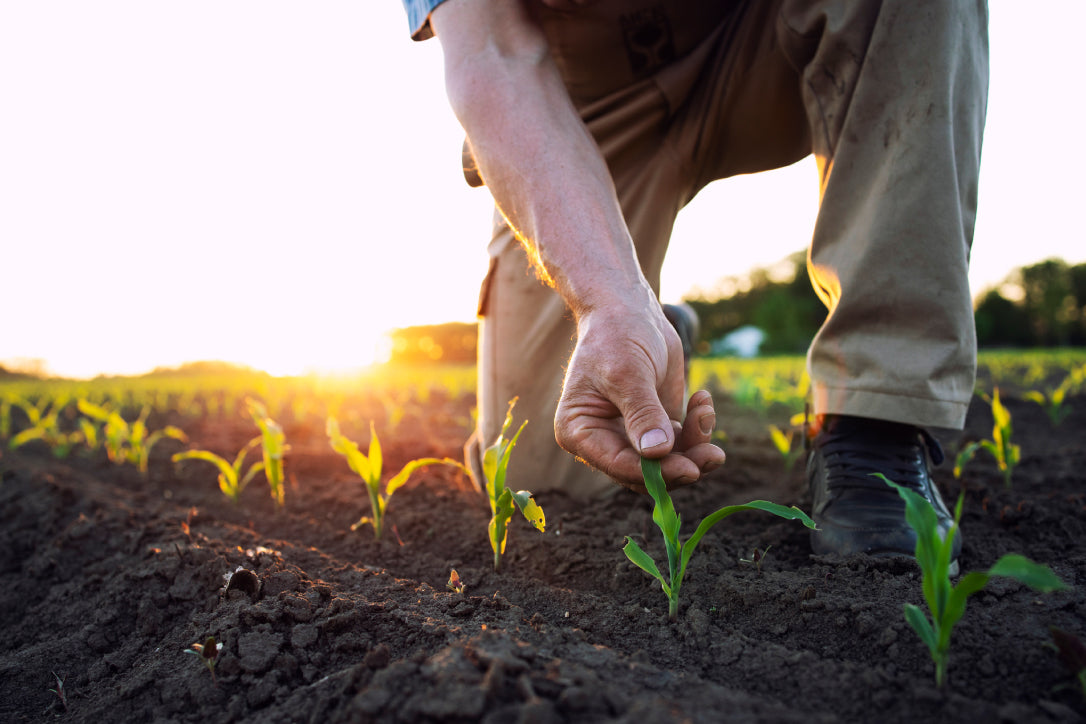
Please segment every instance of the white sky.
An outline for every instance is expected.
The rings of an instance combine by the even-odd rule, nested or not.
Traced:
[[[139,373],[157,365],[200,359],[227,359],[283,373],[356,366],[371,361],[379,333],[393,326],[473,319],[492,207],[487,191],[464,186],[459,168],[462,133],[446,104],[438,43],[411,43],[400,3],[395,0],[329,0],[304,4],[279,0],[13,0],[0,5],[0,285],[8,311],[0,332],[0,359],[43,358],[60,374]],[[1078,212],[1084,193],[1083,96],[1078,72],[1078,30],[1086,24],[1086,2],[1049,0],[1042,7],[997,0],[991,12],[992,79],[971,281],[975,292],[1000,280],[1011,268],[1057,255],[1073,263],[1086,260],[1086,237]],[[715,184],[680,216],[662,285],[668,300],[805,248],[813,224],[818,190],[812,161],[784,170]]]

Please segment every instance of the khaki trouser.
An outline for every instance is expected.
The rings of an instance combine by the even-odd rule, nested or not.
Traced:
[[[830,312],[807,354],[815,414],[850,414],[932,427],[961,428],[975,380],[975,338],[967,270],[973,231],[987,90],[987,9],[985,3],[944,0],[865,0],[636,3],[603,0],[572,16],[537,10],[570,93],[608,162],[645,276],[656,290],[675,215],[704,186],[716,179],[781,167],[814,153],[819,164],[821,203],[808,258],[809,276]],[[480,300],[479,425],[466,451],[477,464],[480,445],[497,438],[510,398],[519,397],[514,418],[530,420],[510,461],[509,485],[535,492],[558,488],[583,498],[597,495],[614,485],[556,446],[552,423],[576,329],[560,297],[537,280],[521,247],[496,214],[490,268]],[[727,237],[727,220],[722,218],[720,245],[750,243]],[[720,276],[742,270],[721,268]]]

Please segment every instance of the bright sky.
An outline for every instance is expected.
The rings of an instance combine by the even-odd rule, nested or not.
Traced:
[[[464,186],[459,169],[462,133],[446,104],[438,42],[411,43],[400,3],[395,0],[330,0],[306,4],[281,0],[95,0],[44,0],[0,4],[0,284],[8,311],[0,335],[0,360],[43,358],[59,374],[135,373],[188,360],[225,359],[283,373],[350,367],[371,362],[380,333],[390,327],[473,319],[492,207],[487,191]],[[1040,6],[998,1],[991,11],[992,80],[971,281],[975,292],[1002,279],[1014,267],[1058,255],[1073,263],[1086,260],[1081,214],[1086,148],[1080,141],[1084,103],[1077,76],[1079,31],[1086,23],[1086,2],[1052,0]],[[783,170],[713,185],[681,215],[662,283],[668,300],[758,266],[767,266],[807,245],[818,196],[812,161]]]

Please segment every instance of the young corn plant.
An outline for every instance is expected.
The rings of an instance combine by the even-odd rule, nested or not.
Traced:
[[[261,461],[253,463],[243,476],[241,472],[247,454],[262,442],[259,436],[249,441],[237,455],[232,463],[213,452],[202,450],[191,450],[178,453],[172,456],[172,462],[178,463],[184,460],[201,460],[215,465],[219,471],[218,481],[220,489],[232,502],[237,503],[243,490],[257,473],[264,469],[265,462]]]
[[[815,523],[801,510],[761,500],[757,500],[744,504],[722,507],[702,520],[693,534],[685,542],[679,539],[681,518],[676,511],[663,479],[659,461],[642,458],[642,469],[646,487],[654,501],[653,520],[662,533],[668,562],[669,575],[665,578],[660,572],[654,560],[646,553],[628,535],[623,550],[629,560],[656,579],[660,584],[669,601],[669,618],[673,621],[677,619],[680,590],[690,558],[702,538],[715,524],[735,513],[746,510],[761,510],[789,520],[798,520],[810,529],[816,529]]]
[[[1068,393],[1080,387],[1086,377],[1086,367],[1072,370],[1057,388],[1050,389],[1045,392],[1031,390],[1024,393],[1023,397],[1040,405],[1046,413],[1054,427],[1058,426],[1071,412],[1071,407],[1065,404]]]
[[[41,440],[47,445],[55,457],[62,458],[66,457],[75,445],[83,441],[83,432],[77,431],[66,433],[61,429],[59,419],[60,413],[67,404],[69,398],[62,396],[51,401],[44,399],[37,405],[25,400],[14,400],[12,404],[22,409],[27,418],[30,426],[11,436],[8,445],[9,449],[14,450],[34,440]]]
[[[160,430],[150,432],[147,427],[146,420],[150,412],[150,406],[144,406],[138,419],[130,424],[117,412],[80,398],[76,403],[80,412],[87,417],[80,419],[83,436],[90,449],[96,449],[98,445],[98,429],[93,420],[103,424],[103,440],[109,459],[115,463],[120,464],[127,462],[136,465],[142,474],[147,475],[151,450],[159,442],[164,439],[173,439],[183,443],[188,441],[186,434],[179,428],[169,425]]]
[[[1011,416],[1009,412],[1000,400],[999,389],[995,387],[993,395],[989,400],[994,420],[992,439],[971,442],[960,451],[955,459],[954,476],[959,478],[965,465],[971,460],[979,449],[984,449],[992,455],[1002,473],[1005,487],[1010,489],[1014,467],[1020,462],[1021,454],[1020,446],[1011,442],[1012,431]]]
[[[371,434],[368,454],[363,454],[357,444],[342,434],[337,419],[329,416],[326,425],[326,432],[333,449],[345,457],[350,468],[361,477],[366,485],[370,500],[370,515],[364,516],[351,526],[352,531],[369,525],[373,528],[375,539],[380,540],[384,532],[387,507],[391,496],[406,483],[413,472],[420,468],[431,465],[450,465],[466,471],[461,463],[450,458],[421,458],[409,462],[387,482],[382,492],[381,485],[383,462],[381,446],[372,421],[370,427]]]
[[[879,473],[874,474],[896,490],[905,502],[907,522],[918,535],[914,554],[922,571],[922,591],[931,619],[915,604],[904,603],[904,617],[927,647],[935,666],[935,679],[938,687],[943,687],[946,681],[951,635],[954,627],[964,614],[968,597],[982,590],[993,576],[1008,577],[1041,592],[1045,593],[1068,588],[1047,566],[1038,564],[1019,554],[1005,554],[987,571],[969,573],[961,577],[957,585],[951,585],[950,575],[953,541],[958,531],[965,494],[960,496],[956,505],[953,524],[945,539],[939,535],[935,510],[929,501],[917,493],[895,483]]]
[[[494,556],[494,571],[499,570],[501,558],[505,550],[508,533],[508,525],[515,509],[519,509],[525,519],[541,532],[545,532],[545,514],[530,492],[525,490],[514,492],[506,487],[507,469],[511,453],[522,431],[527,424],[526,419],[510,440],[506,436],[513,422],[512,413],[517,397],[510,401],[506,417],[498,437],[494,443],[485,450],[482,461],[483,473],[486,480],[485,488],[492,514],[488,527],[488,533]]]
[[[786,432],[771,423],[767,428],[774,446],[780,455],[784,463],[786,471],[790,472],[798,459],[804,455],[805,451],[802,445],[797,445],[793,450],[793,444],[795,436],[795,428],[791,428]],[[802,424],[803,414],[798,416]]]
[[[54,672],[51,672],[56,682],[56,688],[50,688],[49,691],[55,695],[59,701],[65,713],[69,712],[69,708],[65,686],[65,680]]]
[[[285,497],[283,456],[289,450],[282,427],[269,416],[263,404],[251,399],[246,399],[248,410],[261,432],[260,438],[263,456],[263,470],[268,483],[271,495],[277,506],[283,506]]]
[[[190,648],[184,650],[184,652],[197,656],[210,672],[214,686],[217,687],[217,681],[215,670],[218,660],[219,655],[223,646],[223,642],[216,642],[215,636],[210,636],[202,643],[193,643]]]

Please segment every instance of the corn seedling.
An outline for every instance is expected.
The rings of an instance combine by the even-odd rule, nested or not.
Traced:
[[[69,706],[67,701],[67,697],[64,685],[64,679],[54,672],[51,672],[56,682],[56,687],[48,690],[57,697],[65,712],[69,712]]]
[[[958,531],[964,499],[964,492],[956,504],[953,524],[945,539],[939,535],[935,510],[929,501],[917,493],[895,483],[879,473],[874,474],[896,490],[905,502],[907,522],[917,534],[915,556],[921,568],[923,596],[931,619],[915,604],[904,603],[904,617],[927,647],[934,663],[936,684],[939,688],[945,685],[952,629],[964,614],[968,597],[982,590],[993,576],[1008,577],[1041,592],[1050,592],[1068,588],[1047,566],[1038,564],[1019,554],[1005,554],[986,572],[971,572],[961,577],[956,586],[951,584],[950,576],[953,542]]]
[[[797,460],[803,456],[805,451],[802,445],[797,445],[793,450],[793,444],[795,436],[795,425],[803,423],[804,415],[801,413],[791,419],[791,426],[787,432],[772,424],[767,426],[771,439],[775,448],[781,456],[785,466],[785,471],[791,471]]]
[[[175,463],[190,459],[208,462],[216,466],[220,473],[218,479],[219,486],[222,491],[232,502],[237,503],[241,493],[256,474],[265,467],[263,461],[254,462],[243,476],[241,472],[245,459],[249,452],[262,442],[259,436],[249,441],[237,455],[232,464],[213,452],[202,450],[190,450],[173,455],[171,460]]]
[[[271,418],[262,404],[252,399],[246,399],[247,405],[250,413],[261,432],[260,438],[263,456],[263,468],[273,500],[281,507],[284,503],[285,494],[284,485],[284,469],[283,456],[289,448],[285,441],[285,435],[280,425]]]
[[[141,473],[147,474],[151,450],[160,441],[167,438],[187,443],[188,438],[183,431],[172,425],[150,433],[145,422],[150,412],[150,406],[144,406],[137,420],[129,423],[117,412],[92,403],[84,399],[79,399],[76,404],[80,412],[87,417],[79,419],[84,440],[92,450],[98,448],[98,429],[92,420],[102,423],[103,440],[109,459],[117,464],[130,463],[136,465]]]
[[[216,642],[215,636],[210,636],[202,643],[193,643],[190,648],[184,650],[184,652],[197,656],[208,669],[211,674],[213,685],[217,687],[217,681],[215,670],[220,652],[223,646],[222,642]]]
[[[38,406],[26,400],[17,400],[12,403],[24,411],[30,426],[11,437],[8,444],[9,449],[14,450],[34,440],[41,440],[48,446],[55,457],[64,458],[71,452],[72,447],[83,440],[83,434],[79,431],[68,433],[61,430],[59,422],[59,414],[67,403],[67,398],[61,395],[50,403],[45,399]]]
[[[765,559],[771,547],[771,544],[764,549],[755,548],[750,558],[740,558],[738,562],[754,566],[758,573],[762,573],[762,567]]]
[[[455,569],[451,569],[450,576],[447,584],[447,588],[455,593],[462,594],[465,588],[465,586]]]
[[[955,461],[954,474],[956,478],[960,477],[965,464],[971,460],[978,449],[984,449],[992,455],[1003,475],[1005,488],[1011,486],[1013,469],[1020,461],[1021,453],[1020,446],[1011,442],[1012,429],[1010,412],[1000,402],[999,389],[995,388],[992,398],[984,398],[990,402],[994,421],[992,439],[975,441],[965,446],[958,454]]]
[[[1045,411],[1054,427],[1059,425],[1071,412],[1070,407],[1065,404],[1067,394],[1081,385],[1086,373],[1086,366],[1072,371],[1057,387],[1046,392],[1031,390],[1024,393],[1023,397],[1040,405]]]
[[[673,621],[677,619],[680,590],[689,561],[698,543],[715,524],[734,513],[746,510],[761,510],[789,520],[798,520],[810,529],[815,529],[815,524],[805,513],[795,507],[789,507],[761,500],[757,500],[744,504],[723,507],[703,519],[693,534],[685,541],[679,541],[681,518],[676,511],[663,479],[659,461],[642,458],[642,469],[646,487],[655,504],[653,510],[653,521],[662,532],[668,561],[669,575],[667,579],[662,575],[653,559],[646,553],[628,535],[623,550],[631,562],[655,578],[660,584],[669,601],[669,618]]]
[[[373,527],[375,539],[381,539],[385,526],[385,516],[389,500],[394,493],[407,482],[411,474],[419,468],[431,465],[449,465],[465,470],[461,463],[450,458],[423,458],[410,461],[394,476],[388,481],[382,493],[381,486],[383,461],[380,443],[372,422],[369,424],[371,433],[368,454],[363,454],[357,444],[342,434],[337,420],[333,417],[328,417],[326,425],[326,432],[333,449],[345,457],[350,468],[361,477],[366,485],[370,500],[370,515],[364,516],[351,526],[352,531],[368,525]]]
[[[517,399],[510,400],[507,414],[497,440],[485,450],[482,463],[486,483],[485,487],[492,514],[487,530],[494,555],[494,571],[498,570],[506,546],[509,523],[515,508],[519,509],[525,519],[541,532],[545,532],[545,514],[530,492],[525,490],[514,492],[506,487],[506,478],[509,459],[516,442],[528,421],[524,421],[511,439],[505,438],[512,423],[512,411]]]
[[[1045,644],[1055,650],[1059,659],[1069,670],[1075,678],[1082,696],[1086,699],[1086,646],[1080,638],[1071,633],[1053,626],[1049,630],[1052,641]]]

